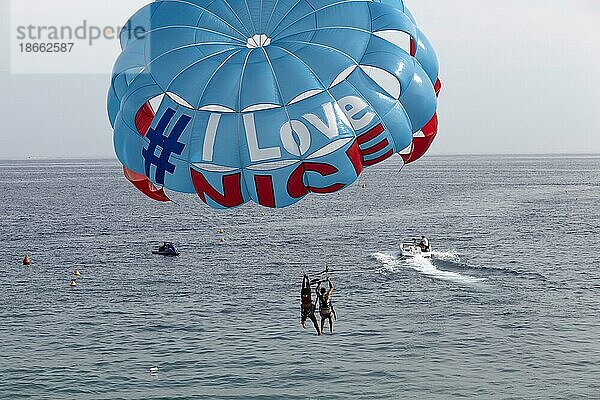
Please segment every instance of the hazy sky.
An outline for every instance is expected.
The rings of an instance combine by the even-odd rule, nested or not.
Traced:
[[[407,4],[438,52],[444,85],[439,108],[441,129],[431,154],[503,153],[600,153],[600,48],[600,0],[406,0]],[[0,121],[0,158],[53,157],[113,157],[112,136],[105,105],[110,76],[104,65],[111,65],[119,51],[116,40],[93,47],[94,57],[104,61],[95,73],[43,74],[16,74],[10,72],[11,38],[17,34],[10,26],[11,9],[9,0],[0,0]],[[109,9],[110,2],[71,0],[69,4],[78,9],[75,16],[88,12],[99,24],[122,25],[143,0],[119,0],[119,13]],[[87,11],[92,4],[103,4],[103,13]]]

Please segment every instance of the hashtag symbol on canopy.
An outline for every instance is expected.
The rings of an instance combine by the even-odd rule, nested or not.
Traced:
[[[150,177],[150,170],[152,165],[156,166],[155,177],[155,182],[161,185],[165,185],[165,173],[174,174],[176,167],[170,160],[171,154],[181,155],[186,145],[178,141],[191,119],[189,116],[183,115],[179,118],[169,134],[165,137],[165,133],[169,124],[175,115],[175,111],[169,107],[163,115],[155,128],[151,128],[145,137],[150,141],[147,149],[142,149],[142,155],[145,161],[145,168],[146,176]]]

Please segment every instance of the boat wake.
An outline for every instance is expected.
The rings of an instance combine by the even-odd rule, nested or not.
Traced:
[[[432,256],[439,260],[452,262],[456,263],[460,262],[460,258],[458,254],[458,252],[450,251],[448,252],[436,251],[435,250],[431,252]]]
[[[377,252],[371,256],[383,266],[375,272],[382,274],[394,273],[407,268],[414,270],[431,278],[463,284],[473,284],[485,281],[488,279],[461,274],[456,272],[439,270],[431,260],[420,256],[402,259],[399,252]],[[458,262],[459,258],[457,253],[447,252],[435,252],[431,254],[437,259],[448,261]]]
[[[548,281],[548,278],[544,275],[540,273],[522,270],[518,270],[509,268],[501,267],[475,266],[467,266],[463,264],[457,264],[457,268],[467,268],[473,270],[478,270],[483,271],[488,274],[503,275],[511,275],[521,279],[535,280],[544,281]]]
[[[440,261],[442,265],[448,265],[455,269],[469,270],[474,271],[480,271],[488,274],[493,274],[512,275],[523,279],[527,279],[547,281],[548,279],[546,276],[540,273],[531,271],[514,269],[506,267],[480,266],[476,266],[464,263],[460,258],[457,252],[441,252],[433,251],[432,254],[436,261]]]

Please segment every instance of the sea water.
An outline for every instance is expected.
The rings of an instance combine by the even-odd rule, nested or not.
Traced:
[[[229,211],[212,211],[194,195],[174,197],[177,203],[161,204],[147,199],[123,178],[118,163],[112,160],[0,161],[0,399],[445,399],[469,397],[491,399],[600,399],[600,156],[430,157],[401,170],[398,159],[368,169],[354,186],[332,195],[309,196],[295,206],[280,211],[249,205]],[[337,317],[334,334],[318,337],[310,323],[305,331],[300,324],[299,293],[303,271],[313,275],[330,266]],[[435,251],[433,259],[402,260],[398,253],[400,241],[427,234]],[[152,249],[164,241],[175,241],[182,254],[175,259],[151,255]],[[75,270],[82,272],[75,288],[69,288]],[[25,253],[33,259],[30,267],[20,266]]]

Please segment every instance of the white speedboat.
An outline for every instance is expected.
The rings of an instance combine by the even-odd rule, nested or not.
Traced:
[[[413,242],[414,243],[401,243],[401,256],[404,258],[411,258],[419,256],[426,258],[432,258],[431,245],[427,251],[423,251],[417,243]]]

